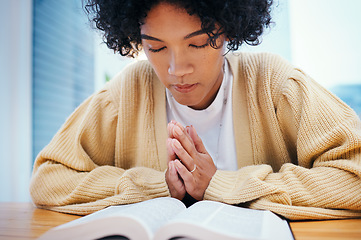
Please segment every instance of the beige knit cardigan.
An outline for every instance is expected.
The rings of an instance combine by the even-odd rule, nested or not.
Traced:
[[[361,217],[361,123],[354,111],[315,82],[308,76],[279,57],[271,54],[260,54],[241,53],[227,55],[234,77],[233,90],[233,118],[239,171],[217,170],[205,193],[204,199],[248,206],[257,209],[268,209],[290,219],[323,219]],[[131,65],[119,74],[100,91],[93,95],[77,108],[46,147],[40,153],[35,161],[30,190],[33,201],[38,207],[75,214],[88,214],[110,205],[134,203],[157,197],[170,196],[165,179],[165,171],[167,167],[166,152],[166,104],[165,89],[147,61],[141,61]]]

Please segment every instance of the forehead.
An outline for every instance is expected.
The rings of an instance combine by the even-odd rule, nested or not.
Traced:
[[[201,29],[201,22],[199,17],[195,15],[189,15],[185,9],[166,3],[160,3],[152,8],[148,13],[146,18],[144,20],[144,24],[141,25],[141,33],[149,35],[156,37],[165,37],[169,36],[176,37],[181,37],[183,38],[190,33]]]

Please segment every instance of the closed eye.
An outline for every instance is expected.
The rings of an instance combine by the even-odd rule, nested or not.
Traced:
[[[191,47],[195,47],[193,48],[199,49],[207,47],[209,44],[210,43],[208,43],[201,45],[196,45],[192,44],[188,45]]]
[[[152,52],[156,53],[161,51],[167,47],[160,47],[162,48],[154,49],[150,48],[148,49],[151,53]]]
[[[197,49],[201,49],[206,47],[210,44],[208,43],[202,45],[198,45],[190,44],[189,46]],[[156,53],[161,51],[165,49],[166,48],[165,46],[157,49],[149,48],[149,51],[152,52]]]

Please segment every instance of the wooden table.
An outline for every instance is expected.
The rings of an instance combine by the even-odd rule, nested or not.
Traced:
[[[35,208],[31,203],[0,203],[0,240],[25,239],[35,239],[37,238],[51,228],[78,218],[81,216],[59,213]],[[349,220],[314,221],[291,222],[290,225],[297,240],[310,239],[320,240],[325,239],[329,240],[336,239],[340,239],[344,240],[351,239],[361,239],[361,219],[351,219]]]

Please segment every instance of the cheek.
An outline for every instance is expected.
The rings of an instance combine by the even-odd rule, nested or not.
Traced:
[[[216,72],[219,72],[219,69],[223,66],[224,58],[223,53],[219,51],[211,51],[204,54],[201,59],[198,59],[197,64],[202,70],[203,73],[208,75],[212,75]]]
[[[158,55],[150,53],[147,53],[146,55],[148,60],[152,66],[155,71],[156,71],[157,75],[162,73],[165,65],[164,62],[163,58]]]
[[[167,87],[169,83],[168,84],[167,78],[168,80],[168,70],[166,66],[167,66],[163,59],[158,56],[154,56],[154,54],[150,54],[148,55],[147,56],[148,60],[153,68],[160,81],[162,82],[165,87]]]

